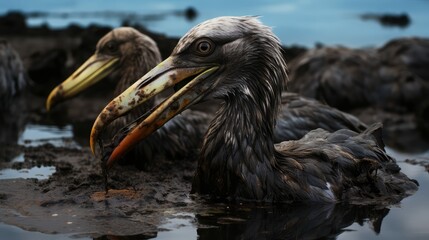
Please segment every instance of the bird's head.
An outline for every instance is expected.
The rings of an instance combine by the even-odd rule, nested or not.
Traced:
[[[130,65],[136,58],[143,54],[149,55],[145,58],[154,57],[157,62],[161,61],[156,43],[152,39],[145,35],[130,27],[120,27],[111,31],[101,38],[97,44],[95,53],[88,59],[63,82],[51,91],[46,102],[46,107],[48,111],[59,103],[78,94],[106,77],[116,69],[122,66]]]
[[[174,87],[176,92],[161,103],[144,119],[137,126],[132,129],[113,152],[108,162],[108,166],[140,140],[150,134],[180,112],[192,105],[206,99],[214,98],[228,101],[234,96],[244,96],[251,97],[255,101],[262,101],[265,106],[278,104],[286,77],[286,66],[282,56],[280,43],[269,27],[262,25],[256,17],[219,17],[202,23],[196,26],[180,39],[171,56],[154,68],[120,95],[110,102],[98,116],[93,126],[90,139],[91,149],[95,152],[95,143],[103,129],[111,122],[167,88]]]

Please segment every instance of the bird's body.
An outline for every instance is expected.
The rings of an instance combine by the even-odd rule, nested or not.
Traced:
[[[310,131],[319,128],[321,128],[329,132],[333,132],[342,129],[348,129],[357,132],[363,132],[367,127],[362,121],[352,115],[346,113],[322,103],[314,99],[305,97],[295,93],[283,92],[281,96],[281,104],[274,131],[274,142],[277,143],[288,140],[297,140],[303,137]]]
[[[28,83],[28,77],[21,60],[17,52],[12,48],[8,42],[4,40],[0,40],[0,111],[7,110],[15,97],[16,97],[24,90]]]
[[[211,123],[204,139],[191,192],[210,195],[217,198],[238,201],[282,202],[287,201],[326,201],[331,202],[352,199],[367,199],[404,197],[417,189],[417,183],[401,173],[394,160],[386,154],[379,136],[381,131],[381,125],[374,125],[361,134],[348,130],[341,130],[331,133],[321,130],[312,131],[299,140],[284,142],[274,145],[274,129],[281,104],[281,95],[287,78],[286,67],[278,38],[255,17],[219,17],[202,23],[193,28],[181,39],[169,58],[150,71],[132,86],[111,102],[100,115],[108,115],[119,108],[133,108],[128,105],[135,101],[142,102],[154,96],[142,94],[159,90],[158,85],[167,88],[183,81],[187,83],[172,96],[156,107],[154,111],[131,130],[114,150],[108,161],[111,163],[141,139],[147,136],[178,113],[195,103],[212,99],[220,99],[222,103]],[[100,127],[100,121],[95,121],[92,133]]]
[[[323,47],[310,50],[290,63],[290,82],[288,90],[323,101],[331,106],[348,111],[358,108],[369,107],[375,107],[396,112],[413,112],[425,98],[428,94],[429,90],[428,78],[429,74],[424,66],[428,61],[429,43],[428,39],[411,38],[394,40],[377,50],[373,49],[353,49],[342,47]]]
[[[219,18],[204,23],[196,27],[182,39],[182,44],[187,47],[196,39],[203,37],[214,38],[223,33],[225,37],[231,36],[229,31],[216,31],[211,35],[208,30],[214,30],[222,21],[229,20],[233,29],[245,29],[236,35],[243,34],[231,42],[239,46],[233,56],[238,57],[224,65],[237,67],[236,61],[243,61],[239,68],[244,75],[232,74],[226,70],[219,74],[224,78],[214,91],[214,95],[220,92],[225,103],[218,112],[207,132],[200,157],[197,172],[194,180],[192,192],[207,194],[217,197],[241,201],[246,200],[275,202],[290,201],[333,201],[402,194],[416,190],[416,184],[401,173],[394,160],[385,153],[382,145],[377,142],[372,133],[381,131],[380,126],[374,126],[367,131],[359,135],[352,131],[342,130],[330,134],[322,130],[314,130],[298,141],[286,141],[274,146],[273,135],[281,91],[285,86],[283,80],[286,76],[286,65],[281,57],[280,45],[278,40],[269,29],[252,18]],[[240,90],[240,86],[244,86],[245,94],[234,94],[234,98],[230,98],[230,93]],[[172,55],[180,55],[183,50],[179,43]],[[206,33],[200,34],[202,28],[206,29]],[[252,42],[250,47],[243,44]],[[235,82],[227,88],[229,82]],[[186,41],[189,36],[194,37]],[[224,49],[225,45],[219,48]]]
[[[0,116],[0,123],[2,127],[0,134],[0,145],[12,145],[17,143],[20,132],[22,132],[25,126],[27,119],[27,112],[28,108],[26,95],[28,94],[27,87],[31,82],[26,71],[19,55],[6,40],[0,40],[0,112],[3,112]]]

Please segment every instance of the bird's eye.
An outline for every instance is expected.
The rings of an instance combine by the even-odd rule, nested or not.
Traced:
[[[117,42],[115,41],[110,41],[106,43],[106,49],[111,53],[115,53],[118,49],[119,47]]]
[[[202,41],[204,42],[200,42],[198,45],[198,50],[202,53],[206,53],[210,51],[211,47],[210,43],[206,41]]]
[[[214,49],[214,43],[208,39],[202,39],[198,41],[195,46],[196,46],[196,51],[199,55],[206,56],[212,53]]]

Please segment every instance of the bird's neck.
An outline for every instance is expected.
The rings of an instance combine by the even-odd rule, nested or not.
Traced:
[[[236,62],[240,67],[239,71],[233,71],[228,75],[224,75],[223,82],[226,87],[226,92],[223,105],[212,122],[207,133],[203,144],[196,174],[193,184],[192,192],[195,192],[239,200],[249,199],[263,201],[271,201],[275,192],[277,173],[274,169],[276,165],[276,152],[274,147],[273,138],[274,127],[281,100],[281,94],[287,80],[286,67],[279,42],[273,36],[259,36],[252,39],[252,45],[249,45],[246,57]]]
[[[116,87],[114,94],[116,96],[120,94],[133,84],[151,69],[156,66],[157,62],[153,63],[150,63],[153,61],[144,61],[144,59],[140,57],[136,57],[132,59],[134,60],[126,60],[129,62],[125,62],[121,63],[123,66],[120,71],[121,78],[119,82]]]
[[[240,200],[251,199],[257,199],[261,201],[271,201],[269,193],[273,191],[270,188],[274,182],[273,168],[274,156],[273,132],[277,110],[277,104],[268,107],[263,99],[256,99],[250,94],[246,93],[236,96],[223,104],[211,124],[205,138],[202,149],[196,178],[194,182],[193,191]]]

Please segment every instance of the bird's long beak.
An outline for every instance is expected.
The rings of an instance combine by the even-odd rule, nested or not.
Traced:
[[[82,65],[68,78],[63,82],[52,90],[48,97],[46,103],[46,107],[47,111],[48,111],[57,104],[62,101],[68,98],[72,97],[86,89],[99,81],[104,78],[114,70],[119,64],[119,58],[112,57],[108,56],[100,56],[96,54],[92,56]]]
[[[155,107],[151,114],[134,127],[125,137],[114,150],[107,163],[110,167],[113,162],[123,155],[137,143],[163,125],[169,120],[195,102],[199,100],[210,87],[211,84],[204,81],[203,80],[214,73],[219,67],[215,65],[199,67],[184,67],[173,57],[169,57],[149,72],[134,84],[109,103],[97,118],[93,126],[90,139],[91,150],[95,153],[95,143],[99,134],[107,124],[144,102],[150,99],[163,90],[178,84],[187,83],[171,96]]]

